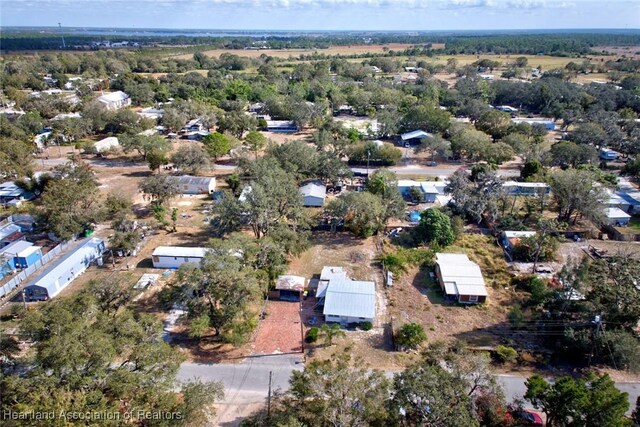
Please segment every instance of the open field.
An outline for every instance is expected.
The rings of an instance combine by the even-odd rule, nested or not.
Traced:
[[[415,46],[412,44],[405,44],[394,43],[382,45],[362,45],[340,46],[333,46],[326,49],[262,49],[258,50],[218,49],[208,50],[203,52],[206,56],[217,58],[222,54],[229,53],[244,57],[257,58],[263,55],[271,56],[281,58],[295,58],[301,55],[307,55],[315,53],[330,55],[350,55],[368,53],[382,53],[388,50],[403,50]],[[193,57],[193,54],[183,54],[170,57],[174,59],[189,59]],[[436,46],[441,48],[441,45]]]

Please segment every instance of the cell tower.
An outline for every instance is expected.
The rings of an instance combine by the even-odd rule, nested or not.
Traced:
[[[61,23],[58,23],[59,28],[61,33],[62,43],[63,49],[67,47],[66,46],[63,34],[62,33]]]

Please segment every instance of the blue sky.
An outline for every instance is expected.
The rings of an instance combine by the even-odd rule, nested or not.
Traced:
[[[0,24],[4,26],[56,26],[59,21],[63,26],[84,27],[228,29],[307,30],[445,30],[591,28],[640,28],[640,1],[617,0],[356,0],[0,0]]]

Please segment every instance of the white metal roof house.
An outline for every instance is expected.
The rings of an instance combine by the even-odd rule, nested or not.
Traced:
[[[0,205],[6,205],[8,204],[19,205],[21,201],[30,200],[35,196],[33,194],[19,187],[15,182],[9,181],[0,184]]]
[[[404,180],[398,180],[397,185],[399,192],[405,197],[411,197],[411,188],[416,188],[422,193],[422,198],[417,202],[429,203],[433,203],[437,201],[437,196],[445,194],[446,181],[426,181]]]
[[[466,254],[436,253],[436,275],[440,285],[447,296],[455,299],[460,303],[464,304],[479,303],[485,303],[488,295],[480,267],[469,259]]]
[[[375,283],[368,281],[356,281],[345,278],[343,279],[335,279],[330,282],[325,293],[323,313],[327,322],[352,323],[369,322],[373,322],[375,318],[376,306],[376,302]]]
[[[633,189],[628,189],[624,190],[619,190],[616,194],[626,201],[629,205],[627,212],[633,214],[640,214],[640,191]]]
[[[525,123],[532,125],[542,125],[547,130],[556,130],[556,125],[553,119],[547,118],[512,118],[512,122],[516,124]]]
[[[103,153],[120,146],[119,141],[117,137],[108,137],[98,141],[94,144],[96,153]]]
[[[25,239],[25,235],[22,231],[22,228],[18,225],[13,223],[10,223],[0,226],[0,249],[16,241],[23,240]]]
[[[104,94],[97,98],[97,100],[102,106],[108,110],[116,110],[131,105],[131,100],[129,96],[125,93],[121,91],[118,91],[110,93]]]
[[[190,247],[168,246],[158,246],[152,254],[152,260],[154,268],[175,269],[179,268],[182,264],[189,263],[195,264],[199,266],[206,254],[207,249],[202,247]]]
[[[342,267],[325,266],[322,270],[316,296],[323,306],[323,313],[327,322],[338,322],[344,324],[366,322],[373,322],[375,318],[376,302],[375,283],[368,281],[358,281],[349,279],[346,272]]]
[[[216,177],[199,177],[187,175],[181,176],[172,176],[168,178],[176,183],[183,194],[211,194],[215,192],[216,184]]]
[[[105,244],[103,240],[95,237],[90,237],[81,241],[79,245],[72,249],[63,257],[44,270],[38,277],[25,287],[26,298],[30,301],[45,300],[51,299],[57,295],[77,277],[83,273],[92,262],[96,261],[100,262],[101,257],[105,250]]]
[[[303,198],[303,205],[309,207],[322,207],[324,204],[326,196],[326,186],[323,184],[313,182],[309,182],[298,189]]]
[[[550,186],[545,183],[531,182],[524,182],[508,181],[503,183],[503,186],[510,195],[516,195],[529,196],[546,194],[550,194]]]
[[[416,130],[411,132],[405,133],[400,135],[400,138],[403,143],[420,143],[421,140],[425,138],[430,138],[434,136],[427,132],[420,130]]]
[[[607,220],[607,224],[615,226],[625,226],[629,224],[631,216],[618,207],[609,207],[605,209],[605,213]]]
[[[136,113],[142,117],[155,120],[158,120],[162,118],[164,114],[164,109],[159,109],[151,107],[146,107],[148,108],[144,108]]]

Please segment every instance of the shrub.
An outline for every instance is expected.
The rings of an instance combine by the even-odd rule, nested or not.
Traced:
[[[319,330],[317,327],[311,327],[307,332],[307,334],[305,340],[308,343],[312,343],[316,342],[318,338]]]
[[[394,252],[385,254],[379,258],[386,268],[390,271],[397,277],[406,272],[409,266],[416,265],[421,267],[424,266],[429,266],[433,264],[433,260],[435,255],[433,251],[428,249],[418,248],[409,249],[403,248],[399,248]]]
[[[403,348],[412,349],[416,348],[425,341],[426,341],[427,337],[423,327],[417,323],[407,323],[401,327],[396,335],[395,339],[398,346]]]
[[[365,321],[367,322],[360,322],[359,327],[360,325],[360,328],[366,331],[367,331],[371,330],[373,326],[371,322]]]
[[[514,348],[507,346],[502,345],[498,345],[495,349],[494,353],[495,359],[500,363],[512,363],[516,361],[518,354]]]
[[[524,314],[519,304],[515,304],[508,314],[508,318],[511,324],[512,328],[517,329],[521,328],[524,323]]]

